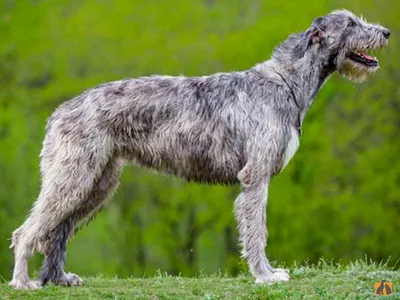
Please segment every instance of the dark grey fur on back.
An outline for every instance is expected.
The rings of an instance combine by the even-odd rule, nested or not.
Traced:
[[[287,87],[276,78],[266,81],[262,73],[254,69],[249,71],[214,75],[196,78],[157,76],[119,81],[98,86],[70,102],[63,104],[52,117],[62,124],[60,130],[72,134],[78,139],[85,139],[91,136],[109,137],[112,141],[113,155],[162,171],[199,182],[229,184],[238,182],[237,174],[244,166],[247,160],[246,154],[250,149],[248,130],[262,124],[271,107],[278,107],[287,116],[275,114],[274,118],[281,118],[282,122],[295,126],[297,121],[297,108]],[[93,132],[85,125],[91,122],[96,123],[97,132]],[[273,96],[278,93],[286,101],[278,101]],[[51,119],[48,126],[54,126]],[[79,117],[75,111],[81,111]],[[273,88],[269,85],[275,81]]]
[[[298,148],[302,122],[317,93],[332,73],[336,71],[354,81],[361,81],[378,68],[377,62],[360,52],[386,45],[390,32],[384,27],[368,23],[349,12],[341,10],[316,19],[306,31],[292,35],[275,49],[271,59],[242,72],[221,73],[200,77],[187,77],[153,76],[112,82],[100,85],[61,105],[49,119],[41,156],[42,190],[26,222],[13,233],[12,244],[15,254],[15,263],[12,286],[16,288],[37,288],[49,281],[62,285],[78,285],[83,283],[77,275],[64,273],[66,245],[68,238],[107,204],[107,200],[116,188],[123,165],[133,163],[197,182],[215,184],[241,184],[242,192],[235,201],[235,211],[244,258],[248,261],[251,272],[259,283],[290,280],[286,271],[272,268],[265,254],[266,238],[266,215],[267,193],[270,180],[285,167]],[[45,261],[38,281],[29,281],[27,262],[35,249],[45,254]]]

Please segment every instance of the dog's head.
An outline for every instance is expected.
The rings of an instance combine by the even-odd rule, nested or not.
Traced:
[[[319,52],[319,56],[324,53],[340,74],[355,82],[360,82],[366,79],[368,75],[380,68],[377,58],[366,53],[387,45],[390,34],[388,29],[376,24],[367,23],[363,18],[359,18],[349,11],[343,10],[337,10],[325,16],[317,18],[306,32],[308,46],[307,47]]]

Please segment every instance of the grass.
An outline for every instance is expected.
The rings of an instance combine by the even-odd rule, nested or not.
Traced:
[[[279,299],[283,298],[292,299],[363,299],[374,298],[374,283],[383,279],[392,282],[394,293],[390,296],[386,296],[385,299],[400,299],[400,293],[396,289],[400,290],[400,271],[390,270],[387,265],[361,261],[344,266],[331,264],[321,260],[320,264],[309,266],[296,265],[290,268],[291,281],[284,283],[276,283],[268,285],[256,285],[250,276],[244,274],[234,278],[222,274],[208,275],[200,275],[195,278],[176,277],[161,273],[157,276],[149,278],[135,278],[125,279],[97,277],[86,278],[84,287],[58,287],[50,285],[39,290],[29,291],[17,291],[10,288],[4,280],[0,284],[0,299],[102,299]]]

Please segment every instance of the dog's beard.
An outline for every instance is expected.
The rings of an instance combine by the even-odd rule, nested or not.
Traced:
[[[338,70],[341,75],[354,82],[360,83],[361,82],[365,81],[369,75],[375,72],[379,67],[372,67],[360,64],[361,63],[354,62],[350,59],[346,58],[344,58],[338,66]]]

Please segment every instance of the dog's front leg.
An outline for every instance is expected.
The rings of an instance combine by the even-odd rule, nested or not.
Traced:
[[[277,281],[288,281],[290,277],[283,269],[275,269],[271,267],[265,253],[267,233],[266,222],[266,210],[269,178],[258,182],[252,182],[248,180],[249,171],[244,169],[242,174],[239,173],[239,178],[242,182],[243,190],[235,202],[235,215],[238,223],[239,235],[239,239],[242,244],[243,250],[243,257],[247,259],[251,273],[256,279],[256,283],[261,283]]]

